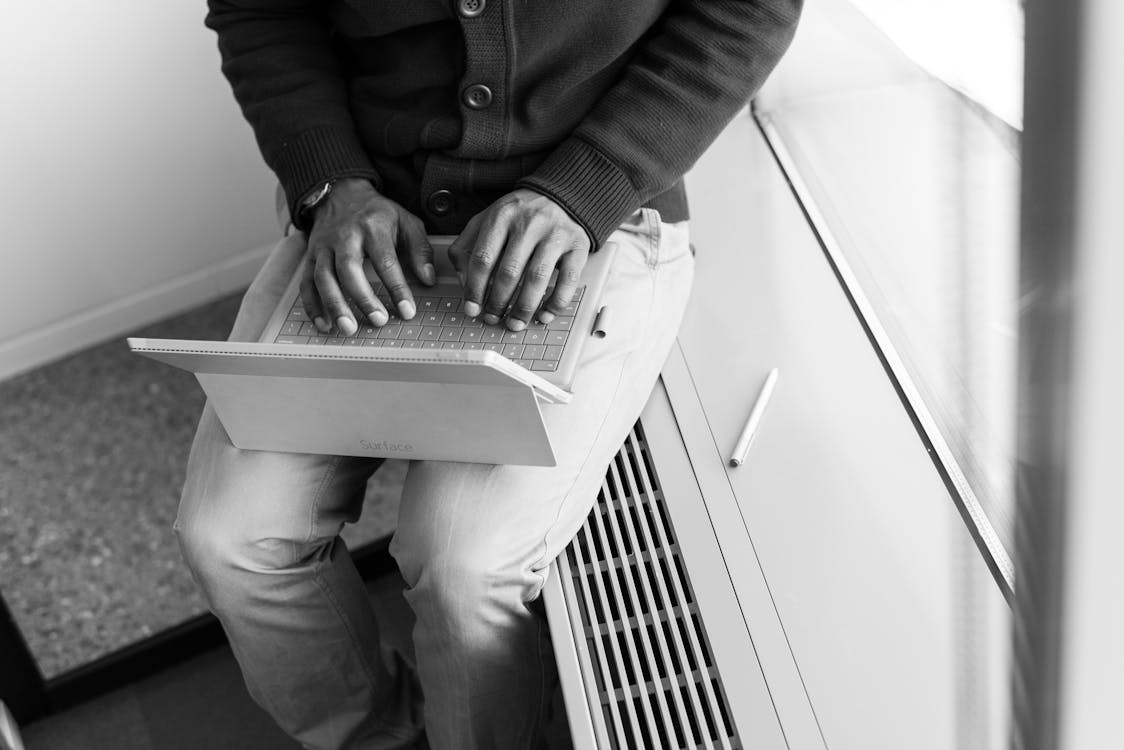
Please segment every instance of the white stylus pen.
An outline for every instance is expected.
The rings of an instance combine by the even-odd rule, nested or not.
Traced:
[[[730,460],[730,465],[735,467],[741,465],[745,460],[755,436],[762,417],[774,390],[779,373],[778,369],[774,368],[769,373],[739,437]]]

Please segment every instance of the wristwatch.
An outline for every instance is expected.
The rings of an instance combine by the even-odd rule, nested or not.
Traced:
[[[312,211],[326,199],[332,190],[333,182],[329,180],[324,182],[317,188],[306,195],[299,203],[297,211],[298,224],[307,226],[309,217]]]

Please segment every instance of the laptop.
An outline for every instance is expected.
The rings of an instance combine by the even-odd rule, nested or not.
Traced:
[[[408,322],[394,314],[383,328],[363,324],[364,316],[351,304],[361,328],[352,336],[343,336],[335,329],[326,336],[314,328],[299,297],[300,263],[257,343],[129,338],[131,351],[195,373],[234,445],[244,449],[340,455],[550,466],[557,464],[540,407],[567,403],[582,350],[589,338],[606,334],[598,324],[608,316],[599,305],[615,252],[613,242],[589,256],[573,301],[563,314],[546,324],[533,320],[524,331],[514,332],[464,315],[461,287],[447,255],[453,237],[432,237],[438,282],[431,288],[409,279],[418,314]],[[369,280],[389,312],[396,309],[368,263],[364,265]]]

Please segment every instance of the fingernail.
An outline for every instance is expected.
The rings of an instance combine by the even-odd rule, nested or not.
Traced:
[[[526,327],[526,323],[524,321],[517,319],[508,319],[507,323],[509,330],[517,332],[522,330]]]
[[[423,266],[423,281],[428,284],[431,284],[435,282],[435,269],[433,265],[428,263]]]
[[[464,307],[465,315],[471,318],[474,318],[480,315],[481,311],[481,307],[478,303],[470,301],[466,301]]]
[[[336,320],[336,324],[342,334],[346,336],[350,336],[357,330],[357,326],[351,318],[344,316],[339,316]]]
[[[403,300],[397,303],[397,307],[399,314],[404,320],[410,320],[415,316],[416,309],[413,303],[408,300]]]
[[[331,324],[323,317],[316,317],[313,321],[318,330],[325,333],[329,332],[331,328]]]
[[[491,314],[486,314],[484,317],[484,322],[488,325],[495,325],[499,323],[500,319],[498,316]]]
[[[547,324],[555,318],[555,314],[545,310],[541,310],[538,315],[538,318],[542,323]]]
[[[386,324],[389,320],[387,313],[381,310],[377,310],[370,313],[368,317],[374,326],[381,326]]]

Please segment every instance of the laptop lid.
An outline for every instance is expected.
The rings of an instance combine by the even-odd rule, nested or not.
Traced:
[[[131,351],[195,373],[235,446],[250,449],[344,455],[552,466],[556,464],[539,403],[566,403],[571,395],[491,351],[347,349],[307,346],[129,338]]]

